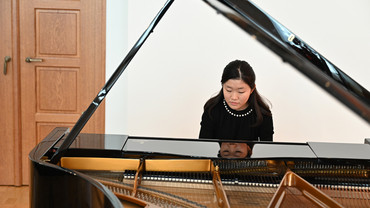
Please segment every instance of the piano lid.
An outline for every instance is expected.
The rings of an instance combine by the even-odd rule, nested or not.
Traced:
[[[294,67],[340,101],[365,120],[370,124],[370,92],[346,74],[307,44],[296,35],[250,1],[246,0],[203,0],[209,5],[228,19],[245,31],[256,38],[260,42],[279,56],[286,62],[290,63]]]
[[[370,124],[370,92],[363,87],[347,75],[285,27],[271,17],[248,0],[202,0],[206,3],[249,34],[255,36],[257,40],[281,57],[285,61],[289,63],[321,87],[340,101],[365,120]],[[139,39],[132,48],[115,71],[77,122],[62,144],[51,159],[51,163],[56,163],[65,151],[73,142],[102,101],[103,101],[110,90],[121,75],[137,52],[174,1],[175,0],[168,0]]]

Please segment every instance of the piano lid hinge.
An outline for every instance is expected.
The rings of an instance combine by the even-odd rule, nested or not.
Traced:
[[[41,161],[46,162],[50,162],[50,158],[47,156],[42,156],[40,159]]]

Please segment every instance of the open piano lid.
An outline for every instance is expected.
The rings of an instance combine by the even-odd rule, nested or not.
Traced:
[[[224,16],[248,33],[256,38],[261,43],[281,57],[284,61],[289,63],[301,72],[352,110],[368,122],[370,122],[370,92],[356,82],[324,57],[313,49],[296,35],[259,8],[250,1],[244,0],[203,0]]]
[[[246,0],[203,0],[210,6],[245,31],[256,38],[260,42],[279,56],[285,61],[289,63],[321,87],[340,101],[365,120],[370,124],[370,92],[363,87],[339,69],[333,64],[303,41],[297,36],[251,2]],[[108,93],[125,69],[140,48],[173,2],[175,0],[168,0],[154,19],[130,51],[84,113],[82,115],[51,159],[51,163],[57,163],[65,151],[71,145],[87,122]]]

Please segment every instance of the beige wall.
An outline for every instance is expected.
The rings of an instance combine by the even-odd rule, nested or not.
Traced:
[[[106,114],[106,133],[161,137],[197,138],[203,103],[219,90],[222,68],[230,61],[236,59],[246,59],[254,68],[257,75],[257,89],[272,102],[275,128],[275,141],[289,141],[302,142],[311,141],[363,143],[364,139],[370,137],[370,126],[364,121],[289,65],[282,63],[281,59],[216,12],[200,0],[176,0],[155,30],[127,68],[122,77],[107,97]],[[370,86],[369,54],[370,44],[370,12],[370,2],[365,0],[348,2],[343,0],[337,1],[333,0],[323,1],[318,0],[308,1],[280,0],[282,1],[254,0],[256,4],[288,28],[321,54],[369,90]],[[107,78],[111,74],[163,5],[165,1],[138,0],[118,1],[107,1]]]

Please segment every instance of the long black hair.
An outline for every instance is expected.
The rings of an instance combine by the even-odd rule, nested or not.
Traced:
[[[255,83],[256,77],[252,67],[245,61],[240,60],[236,60],[231,62],[225,67],[222,75],[221,84],[223,84],[231,79],[242,80],[247,84],[248,84],[251,89],[254,89],[250,96],[248,100],[248,104],[255,110],[257,118],[256,119],[256,123],[252,126],[257,126],[261,124],[263,120],[263,115],[272,116],[270,108],[268,104],[264,100],[255,87]],[[210,114],[211,110],[215,107],[217,103],[222,102],[224,97],[222,88],[219,93],[215,96],[208,100],[204,106],[204,110]]]

